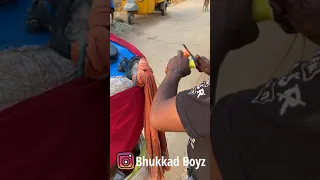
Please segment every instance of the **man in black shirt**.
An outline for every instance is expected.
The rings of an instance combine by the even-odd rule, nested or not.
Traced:
[[[217,164],[212,171],[220,171],[224,180],[311,180],[320,179],[320,153],[320,145],[319,141],[320,133],[320,97],[318,93],[320,89],[320,51],[318,51],[310,62],[300,62],[295,65],[290,73],[277,79],[273,79],[255,89],[245,90],[228,95],[217,102],[212,111],[211,122],[211,144]],[[242,3],[252,4],[251,0],[229,0],[227,4],[221,0],[216,0],[211,3],[213,8],[211,21],[212,29],[211,35],[213,39],[211,43],[211,55],[212,69],[217,75],[221,63],[228,52],[239,48],[254,41],[258,35],[258,30],[250,15],[251,9],[238,5]],[[287,33],[301,32],[313,42],[320,44],[320,26],[318,22],[320,18],[320,0],[284,0],[280,1],[270,0],[274,11],[275,19]],[[218,76],[211,75],[211,80],[215,81]],[[235,23],[232,19],[238,19],[240,15],[241,20]],[[242,36],[235,37],[235,33]],[[238,39],[236,43],[231,39]],[[216,88],[213,84],[212,91]]]
[[[190,74],[191,72],[189,68],[189,60],[183,56],[183,51],[178,51],[178,55],[172,58],[169,62],[167,68],[167,73],[165,78],[161,84],[154,98],[150,114],[150,118],[153,128],[165,132],[186,132],[190,137],[187,150],[189,161],[188,171],[187,180],[205,180],[210,179],[210,157],[211,153],[210,138],[210,80],[206,81],[191,89],[177,93],[178,85],[181,78]],[[197,60],[197,69],[201,72],[203,72],[209,75],[210,73],[210,64],[208,59],[204,57],[200,58],[197,54],[196,58]]]

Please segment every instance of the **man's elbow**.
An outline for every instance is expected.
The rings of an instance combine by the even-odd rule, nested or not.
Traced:
[[[149,116],[150,118],[150,126],[155,129],[158,130],[159,130],[159,121],[157,117],[158,117],[156,109],[154,106],[152,106],[150,112]]]

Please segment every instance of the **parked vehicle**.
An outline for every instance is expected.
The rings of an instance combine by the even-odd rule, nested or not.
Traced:
[[[127,11],[128,22],[130,25],[134,24],[134,14],[143,15],[149,14],[154,12],[155,11],[161,11],[161,15],[164,16],[167,14],[168,1],[166,0],[124,0],[122,1],[124,9],[125,10]]]

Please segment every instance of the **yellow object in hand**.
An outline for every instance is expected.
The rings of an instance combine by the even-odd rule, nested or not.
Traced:
[[[268,0],[253,0],[253,4],[252,9],[253,20],[258,23],[259,22],[265,21],[268,20],[272,20],[274,19],[273,15],[273,11],[270,5]]]
[[[190,59],[189,60],[189,67],[190,69],[195,68],[196,68],[196,66],[194,60]],[[185,51],[184,49],[183,54],[185,57],[189,57],[190,55],[188,51],[186,49]]]
[[[189,60],[189,67],[190,69],[195,68],[196,68],[196,66],[193,60]],[[165,69],[165,73],[167,73],[167,66]]]
[[[189,67],[190,69],[195,68],[196,68],[196,66],[194,60],[190,60],[189,58]]]

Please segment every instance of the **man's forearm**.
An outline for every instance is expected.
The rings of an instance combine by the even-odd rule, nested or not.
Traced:
[[[173,74],[167,74],[167,75],[163,81],[162,82],[158,89],[156,94],[153,100],[153,103],[156,104],[160,103],[161,101],[169,99],[177,95],[178,85],[181,78],[180,76]]]

